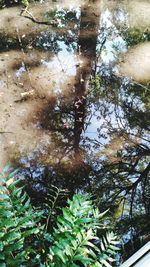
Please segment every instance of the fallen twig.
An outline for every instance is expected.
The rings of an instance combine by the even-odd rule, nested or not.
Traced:
[[[24,17],[29,19],[33,21],[35,23],[39,24],[48,25],[57,26],[58,24],[58,22],[54,20],[49,21],[51,22],[45,21],[40,21],[35,18],[32,14],[32,13],[27,10],[27,8],[23,9],[22,8],[20,15],[20,16],[24,16]],[[26,13],[29,15],[24,15],[24,13]]]

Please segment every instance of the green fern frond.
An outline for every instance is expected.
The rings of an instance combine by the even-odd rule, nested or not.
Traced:
[[[14,181],[9,185],[7,187],[6,181],[13,177],[16,172],[12,172],[7,175],[8,167],[10,166],[6,166],[6,167],[0,175],[1,186],[0,187],[0,236],[0,266],[4,265],[8,266],[19,266],[26,261],[29,254],[29,248],[25,247],[25,241],[28,236],[34,235],[38,234],[40,230],[37,226],[36,222],[38,221],[38,217],[34,215],[34,211],[30,203],[30,200],[26,193],[23,191],[23,187],[18,189],[16,185],[21,181]]]
[[[55,218],[57,214],[57,210],[60,210],[64,199],[65,199],[67,195],[67,191],[62,189],[60,189],[53,185],[52,184],[49,188],[48,186],[48,191],[44,199],[44,203],[43,207],[45,210],[46,208],[48,212],[47,213],[46,225],[45,227],[47,232],[48,227],[50,223],[51,220]]]
[[[57,226],[53,230],[53,234],[52,234],[54,242],[52,246],[49,251],[49,266],[59,266],[63,267],[75,266],[79,266],[79,264],[90,267],[102,266],[110,267],[116,255],[117,248],[116,246],[117,242],[115,237],[112,232],[108,233],[100,241],[97,235],[97,229],[103,226],[100,220],[105,214],[99,214],[97,209],[96,212],[91,201],[89,195],[74,195],[72,200],[68,200],[69,207],[62,209],[62,216],[57,217]],[[94,217],[95,213],[98,216]]]
[[[100,250],[101,252],[99,260],[103,265],[101,266],[110,267],[111,267],[112,261],[113,263],[116,259],[116,256],[117,252],[119,249],[117,246],[119,243],[116,236],[115,236],[113,232],[109,232],[101,239],[100,246]]]
[[[45,199],[45,206],[48,210],[48,214],[46,218],[46,225],[45,222],[43,212],[39,212],[34,210],[30,202],[30,199],[24,189],[24,187],[19,187],[21,181],[12,179],[15,173],[14,171],[8,174],[5,173],[9,171],[9,166],[7,166],[0,175],[0,215],[1,219],[0,224],[0,266],[9,267],[31,266],[68,267],[77,267],[81,265],[88,267],[111,267],[114,261],[118,250],[117,246],[118,242],[116,236],[111,232],[106,233],[101,239],[98,236],[99,229],[104,229],[103,219],[106,212],[100,213],[98,209],[95,209],[90,196],[88,195],[74,195],[72,200],[68,200],[68,207],[62,209],[62,215],[54,218],[56,208],[61,205],[58,204],[66,195],[66,191],[59,189],[54,186],[50,187]],[[55,222],[55,229],[53,226],[52,233],[48,226],[52,216]],[[11,179],[11,183],[6,181]]]

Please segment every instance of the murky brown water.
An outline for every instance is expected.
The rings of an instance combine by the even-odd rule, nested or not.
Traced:
[[[145,181],[147,181],[149,170],[149,153],[150,91],[150,1],[109,1],[87,1],[46,1],[42,3],[31,4],[29,10],[39,23],[35,22],[29,18],[29,13],[20,16],[20,7],[3,8],[0,12],[0,112],[1,116],[0,125],[0,168],[10,161],[15,166],[21,166],[27,174],[36,180],[36,189],[40,191],[40,179],[49,173],[49,182],[65,187],[72,191],[85,189],[93,191],[99,198],[104,197],[109,205],[109,199],[115,197],[113,190],[120,190],[120,196],[126,189],[123,185],[121,190],[122,177],[126,178],[127,200],[131,192],[129,188],[131,183],[139,179],[142,171],[147,170]],[[137,205],[145,205],[146,212],[149,216],[148,200]],[[148,194],[149,184],[146,185],[146,195]],[[54,25],[48,25],[51,21],[55,21]],[[103,190],[108,190],[106,197]]]

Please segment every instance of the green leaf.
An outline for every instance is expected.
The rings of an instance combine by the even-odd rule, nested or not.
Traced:
[[[92,267],[102,267],[102,263],[101,265],[98,261],[91,266]]]
[[[68,209],[66,208],[62,208],[62,210],[64,218],[65,219],[70,222],[72,223],[73,222]]]
[[[81,233],[80,232],[77,234],[77,238],[81,244],[83,238],[82,237]]]
[[[73,256],[73,252],[72,248],[68,245],[66,245],[65,248],[65,252],[67,256],[71,256],[72,257]]]
[[[7,242],[15,241],[15,240],[20,238],[21,237],[21,233],[16,233],[15,230],[16,229],[12,230],[12,232],[9,232],[9,233],[5,235],[5,240],[6,238]]]
[[[29,207],[30,205],[30,199],[28,198],[29,199],[25,202],[24,207],[25,209]]]
[[[0,267],[7,267],[5,263],[3,262],[1,263],[0,261]],[[1,254],[0,256],[0,260],[4,260],[2,259],[1,258]]]
[[[80,261],[85,267],[88,263],[89,264],[90,261],[89,258],[82,255],[79,255],[79,254],[75,256],[74,259],[76,261]]]
[[[6,194],[0,194],[0,200],[4,200],[2,201],[7,200],[9,199],[9,196]]]
[[[8,180],[14,177],[18,171],[20,169],[16,169],[10,173],[6,178]]]
[[[8,210],[6,210],[0,209],[0,217],[7,217],[5,218],[13,217],[13,212],[12,212]]]
[[[33,234],[35,234],[39,233],[39,229],[37,228],[32,228],[34,229],[27,230],[24,232],[22,234],[23,237],[27,237]]]
[[[3,242],[0,242],[0,251],[2,251],[4,247]]]
[[[11,227],[16,227],[16,221],[12,218],[6,219],[4,218],[0,224],[0,228],[1,230],[4,226],[6,228],[4,229],[13,228]]]
[[[3,171],[1,171],[5,174],[11,167],[11,164],[9,163],[7,163],[3,169]]]
[[[56,255],[61,259],[64,264],[66,263],[67,259],[67,257],[65,256],[63,251],[57,248],[56,247],[54,251],[55,255]]]
[[[110,248],[115,251],[118,251],[119,249],[119,248],[113,245],[110,245]]]
[[[90,257],[93,257],[91,258],[96,259],[97,258],[97,254],[91,249],[89,249],[89,253]],[[99,249],[97,247],[97,252],[100,253]]]
[[[18,240],[17,242],[7,245],[6,249],[5,247],[5,252],[8,252],[15,251],[23,249],[24,240],[22,239]]]

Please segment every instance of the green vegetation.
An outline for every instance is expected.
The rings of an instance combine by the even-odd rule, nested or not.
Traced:
[[[22,5],[25,7],[26,7],[30,4],[28,3],[32,1],[30,0],[0,0],[0,8],[4,7],[8,6],[7,7],[15,5],[19,5],[17,4]]]
[[[142,29],[138,29],[132,28],[134,29],[127,28],[129,29],[125,29],[121,31],[121,35],[126,42],[127,46],[130,47],[150,40],[150,33],[148,29],[146,29],[143,31],[140,30]]]
[[[0,188],[0,215],[1,219],[0,226],[0,249],[1,253],[0,254],[0,266],[19,266],[24,263],[25,263],[28,256],[31,253],[32,249],[26,242],[27,238],[32,238],[40,232],[40,226],[38,222],[40,220],[41,212],[34,213],[34,210],[31,205],[30,200],[26,193],[24,192],[22,187],[16,187],[19,181],[13,182],[7,186],[6,183],[5,170],[1,173]],[[7,176],[8,180],[13,178],[14,172]]]
[[[53,223],[52,231],[49,229],[48,225],[51,216],[54,211],[53,209],[55,205],[57,194],[51,194],[51,201],[49,201],[49,213],[44,210],[40,211],[34,208],[31,204],[30,199],[26,193],[24,187],[20,187],[21,180],[14,180],[15,171],[7,175],[5,173],[9,171],[7,166],[0,175],[0,214],[1,218],[0,227],[0,266],[6,267],[21,266],[60,266],[69,267],[82,266],[97,267],[102,266],[111,267],[114,262],[118,248],[117,247],[118,241],[116,241],[116,236],[110,231],[107,232],[108,227],[105,227],[104,218],[106,212],[100,213],[94,206],[89,195],[74,195],[72,200],[68,200],[68,205],[66,208],[62,208],[62,215],[58,216]],[[103,236],[99,238],[99,232],[103,232]]]

